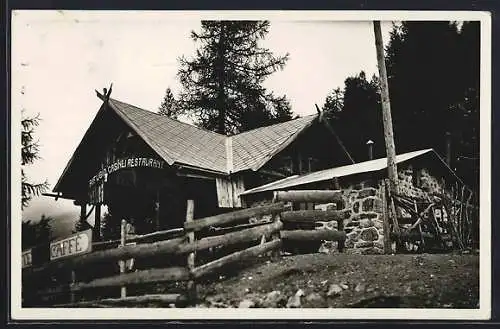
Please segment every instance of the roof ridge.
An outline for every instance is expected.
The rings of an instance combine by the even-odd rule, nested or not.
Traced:
[[[249,130],[244,131],[233,135],[227,137],[233,137],[242,135],[248,133],[257,131],[263,129],[288,123],[298,120],[303,119],[310,117],[315,117],[319,115],[316,113],[314,114],[310,114],[302,117],[298,117],[293,119],[281,122],[275,123],[270,125],[259,127]]]
[[[202,127],[201,127],[191,124],[160,114],[137,106],[132,104],[121,101],[116,99],[111,98],[108,100],[116,101],[133,107],[139,110],[151,113],[160,117],[166,118],[173,121],[177,122],[202,131],[217,135],[223,137],[228,137],[228,136],[209,130]]]
[[[126,102],[121,101],[115,98],[109,98],[110,101],[114,101],[122,103],[135,108],[139,110],[148,112],[157,116],[169,119],[190,127],[198,129],[202,131],[217,135],[223,137],[228,138],[232,137],[237,136],[262,129],[287,123],[297,120],[301,119],[305,119],[305,118],[318,116],[318,114],[316,113],[311,114],[285,121],[276,123],[270,125],[259,127],[241,132],[233,135],[226,135],[216,132],[191,124],[160,114]]]

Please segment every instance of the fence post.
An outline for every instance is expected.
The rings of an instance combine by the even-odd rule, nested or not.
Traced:
[[[126,227],[127,223],[125,219],[122,219],[121,224],[121,238],[119,247],[121,247],[125,246],[126,234]],[[120,260],[119,263],[120,270],[120,274],[124,274],[125,272],[125,264],[126,264],[125,260]],[[126,292],[126,286],[122,286],[121,289],[121,295],[120,293],[121,298],[125,298],[127,293]]]
[[[76,274],[74,269],[72,269],[71,271],[71,275],[70,292],[70,303],[74,304],[76,300],[75,296],[75,292],[73,289],[73,287],[76,282]]]
[[[188,299],[191,303],[195,303],[197,299],[197,292],[196,283],[193,277],[193,273],[195,266],[195,252],[188,253],[187,262],[187,267],[190,274],[190,279],[187,284],[187,295]],[[187,200],[186,223],[194,221],[194,200]],[[194,243],[195,239],[195,234],[193,230],[192,230],[187,233],[187,239],[189,244]]]
[[[276,261],[279,259],[280,253],[280,248],[276,249],[271,252],[271,259],[272,261]],[[276,230],[273,234],[272,232],[271,239],[272,241],[280,239],[280,230]],[[281,212],[274,215],[273,216],[273,222],[276,223],[280,221],[281,217]]]
[[[341,232],[344,231],[344,219],[342,216],[337,222],[337,231]],[[345,250],[345,240],[339,240],[337,243],[338,249],[340,253],[343,253]],[[345,209],[345,202],[342,202],[339,206],[339,202],[335,202],[335,210],[340,210]],[[338,180],[337,183],[338,185]]]

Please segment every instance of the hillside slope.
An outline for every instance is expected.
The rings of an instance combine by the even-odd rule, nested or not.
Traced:
[[[278,262],[263,261],[243,270],[236,271],[232,277],[219,277],[213,282],[207,282],[200,287],[201,307],[321,307],[350,308],[362,307],[453,308],[479,308],[479,255],[438,254],[408,255],[385,255],[307,254],[280,258]],[[294,297],[299,292],[300,297]]]

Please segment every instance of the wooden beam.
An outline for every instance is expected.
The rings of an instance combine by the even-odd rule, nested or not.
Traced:
[[[398,233],[399,232],[391,232],[391,237],[394,238],[399,238],[403,240],[403,241],[406,239],[410,239],[416,241],[420,241],[422,237],[425,238],[431,239],[435,239],[437,237],[433,234],[428,232],[422,232],[422,235],[419,231],[413,230],[411,231],[402,231]]]
[[[189,275],[190,279],[187,284],[187,292],[190,301],[195,302],[197,298],[197,290],[196,283],[193,279],[191,274],[195,266],[195,253],[191,251],[187,257],[187,269],[190,274]],[[188,224],[192,222],[194,218],[194,200],[187,200],[186,216],[185,223]],[[195,244],[195,235],[194,230],[186,234],[188,244]]]
[[[100,240],[101,238],[101,204],[96,204],[95,207],[95,211],[94,230],[93,234],[95,238],[96,236],[96,240]]]
[[[295,211],[286,211],[282,212],[281,217],[282,222],[309,222],[326,221],[330,221],[337,220],[335,221],[343,220],[349,217],[349,211],[345,210],[329,210],[325,211],[321,210],[299,210]]]
[[[204,175],[187,173],[177,172],[176,175],[180,177],[194,178],[199,179],[211,180],[214,181],[215,179],[215,177],[213,176],[206,176]]]
[[[128,296],[124,298],[110,298],[97,300],[85,301],[67,304],[59,304],[50,307],[65,307],[63,308],[72,307],[100,307],[106,305],[117,307],[122,305],[131,306],[136,306],[136,304],[141,304],[158,303],[169,304],[173,303],[178,304],[186,301],[186,296],[182,294],[149,294],[151,295],[132,296]]]
[[[117,249],[123,248],[125,246],[126,234],[127,236],[126,227],[127,223],[125,219],[122,219],[121,224],[121,239],[120,244]],[[118,263],[119,264],[120,276],[123,276],[125,272],[126,268],[125,269],[126,265],[125,260],[119,260]],[[121,298],[125,298],[126,296],[126,292],[127,290],[125,285],[121,286],[120,294]]]
[[[89,282],[80,282],[71,287],[71,291],[77,291],[90,288],[95,288],[116,286],[133,285],[154,282],[179,281],[187,280],[189,277],[189,271],[184,267],[171,267],[169,268],[153,269],[127,273],[115,276],[103,278],[99,278]]]
[[[319,230],[287,230],[281,231],[281,238],[284,240],[312,241],[324,240],[339,241],[346,241],[346,233],[342,231],[330,230],[324,229]]]
[[[342,192],[338,190],[298,190],[296,191],[274,191],[274,197],[276,201],[293,202],[313,202],[317,203],[324,202],[324,203],[331,202],[343,202]]]
[[[137,285],[146,283],[176,281],[186,281],[189,277],[189,271],[184,267],[172,267],[168,268],[159,268],[126,273],[125,274],[95,279],[89,282],[79,282],[69,287],[67,285],[63,285],[39,291],[36,294],[43,295],[47,295],[64,293],[74,291],[79,291],[89,289],[109,287],[116,287],[128,285]]]
[[[390,233],[391,232],[390,228],[389,217],[388,204],[386,191],[387,187],[384,179],[382,182],[381,190],[383,217],[384,243],[384,253],[387,254],[391,254],[392,252],[391,240]]]
[[[266,225],[272,223],[272,221],[268,220],[270,221],[265,221],[253,223],[248,223],[237,225],[225,227],[219,227],[211,228],[209,232],[214,234],[212,235],[220,235],[224,234],[254,227]]]
[[[184,242],[185,238],[183,237],[148,244],[126,245],[122,247],[103,250],[77,256],[70,258],[55,260],[40,267],[31,269],[30,271],[24,271],[22,274],[27,276],[34,275],[45,272],[53,273],[64,269],[81,268],[92,264],[122,260],[133,258],[142,258],[160,254],[172,254],[176,253],[178,247]]]
[[[277,203],[259,207],[249,208],[228,213],[221,214],[200,219],[195,220],[191,222],[186,222],[184,226],[185,230],[191,230],[198,231],[211,226],[215,226],[227,224],[240,220],[260,215],[277,213],[283,210],[284,204],[282,203]]]
[[[273,223],[243,230],[229,233],[221,235],[203,238],[190,243],[181,245],[178,250],[179,253],[186,253],[203,250],[218,246],[225,246],[241,243],[254,241],[259,239],[263,236],[269,238],[273,233],[282,229],[283,224],[279,221]]]
[[[231,254],[220,258],[216,260],[198,267],[194,269],[193,274],[195,278],[199,278],[205,275],[209,274],[222,267],[228,264],[245,260],[250,259],[261,254],[268,252],[281,247],[281,240],[277,239],[269,242],[240,251]]]
[[[265,169],[261,169],[257,171],[259,173],[275,177],[284,178],[288,176],[284,174],[273,170]]]
[[[73,200],[73,198],[63,196],[61,193],[53,194],[55,193],[42,193],[42,196],[52,197],[56,199],[55,200],[56,202],[59,198],[64,199]]]
[[[83,221],[86,219],[87,215],[86,208],[87,204],[85,203],[81,203],[80,206],[80,219],[78,220]]]
[[[161,227],[160,218],[160,187],[158,187],[156,191],[155,210],[155,219],[156,231],[159,231]]]
[[[323,112],[321,112],[317,104],[315,104],[317,110],[320,114],[319,117],[319,121],[322,122],[327,129],[335,138],[337,142],[342,149],[345,154],[352,164],[356,163],[355,162],[342,142],[340,138],[336,133],[332,126],[330,124],[328,120],[324,118]]]

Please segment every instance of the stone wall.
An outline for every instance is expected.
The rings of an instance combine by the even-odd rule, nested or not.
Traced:
[[[444,192],[442,184],[439,179],[432,175],[427,168],[423,168],[415,170],[412,165],[408,165],[398,170],[399,188],[400,193],[409,197],[426,199],[429,195],[440,195]]]
[[[344,199],[344,209],[351,214],[344,221],[344,229],[347,236],[345,246],[348,252],[362,254],[384,254],[384,245],[383,241],[384,237],[382,211],[382,201],[380,193],[380,188],[368,187],[360,187],[359,185],[343,189]]]

